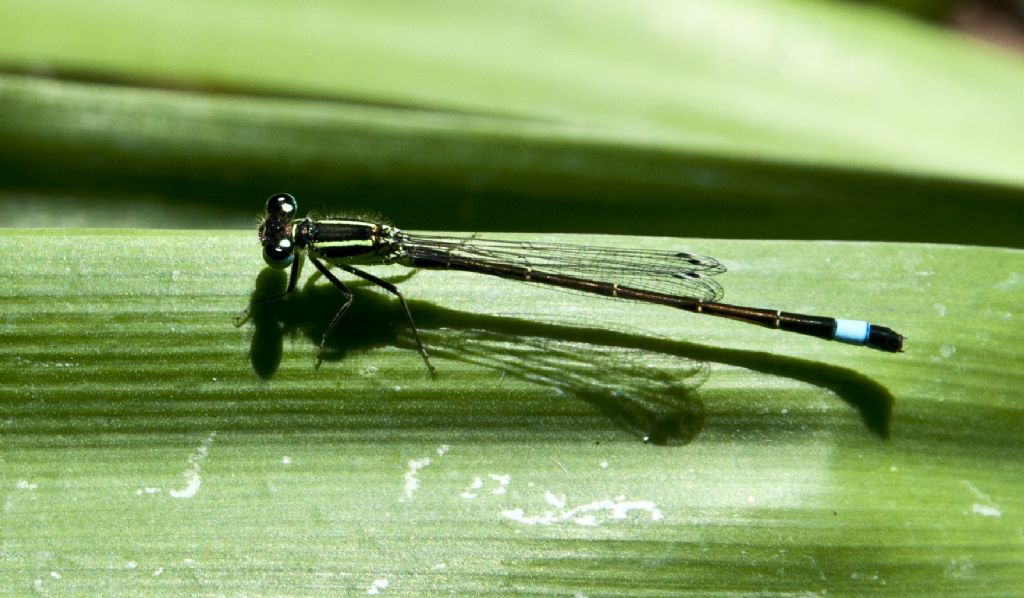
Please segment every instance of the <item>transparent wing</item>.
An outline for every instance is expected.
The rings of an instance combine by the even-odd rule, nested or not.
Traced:
[[[725,272],[726,268],[713,258],[680,251],[660,251],[568,244],[527,242],[479,238],[474,236],[462,237],[402,233],[398,237],[406,256],[437,259],[443,256],[455,256],[487,262],[529,267],[539,271],[618,284],[619,286],[689,297],[707,301],[718,301],[725,295],[721,285],[710,277]]]

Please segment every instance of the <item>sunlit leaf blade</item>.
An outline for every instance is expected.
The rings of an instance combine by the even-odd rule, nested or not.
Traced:
[[[353,282],[357,300],[316,370],[315,345],[340,298],[323,280],[304,279],[295,297],[257,309],[252,323],[237,329],[230,322],[249,300],[281,289],[281,272],[262,271],[252,232],[9,230],[1,232],[0,409],[3,443],[0,585],[17,593],[280,593],[351,592],[492,594],[526,592],[598,595],[762,592],[856,594],[885,588],[904,594],[1012,594],[1022,585],[1021,364],[1021,251],[942,246],[601,238],[609,246],[687,249],[716,256],[731,268],[721,278],[731,302],[873,320],[907,334],[907,352],[891,355],[660,308],[593,298],[469,274],[374,269],[403,288],[441,375],[428,378],[393,299]],[[594,238],[546,236],[546,241],[594,242]],[[645,434],[667,446],[642,443]]]

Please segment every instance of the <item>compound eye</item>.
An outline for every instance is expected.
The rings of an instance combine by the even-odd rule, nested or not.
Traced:
[[[295,213],[297,209],[297,201],[292,195],[285,193],[281,193],[270,196],[266,203],[266,209],[269,216],[276,219],[287,220],[291,218]]]
[[[288,267],[294,260],[294,256],[293,247],[291,241],[287,239],[279,239],[276,243],[265,246],[263,254],[266,264],[273,268],[280,269]]]

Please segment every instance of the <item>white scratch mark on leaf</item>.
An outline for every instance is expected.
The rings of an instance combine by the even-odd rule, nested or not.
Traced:
[[[405,495],[400,501],[407,502],[412,500],[413,495],[419,486],[418,474],[419,470],[431,465],[431,460],[428,456],[423,458],[411,460],[407,463],[408,468],[404,476],[405,481],[404,488]]]
[[[376,595],[381,593],[385,589],[389,586],[389,581],[386,579],[377,579],[372,583],[371,587],[367,590],[367,594],[372,595]]]
[[[460,496],[464,499],[471,500],[477,497],[477,493],[472,491],[477,490],[483,487],[483,480],[479,477],[474,477],[473,481],[470,484],[466,491],[462,492]]]
[[[1001,517],[1002,515],[1001,510],[995,507],[976,503],[972,507],[972,513],[987,517]]]
[[[546,502],[557,509],[563,509],[567,503],[565,495],[557,495],[550,491],[545,491],[544,495]]]
[[[527,525],[551,525],[564,522],[571,522],[581,526],[594,526],[599,524],[603,518],[610,520],[623,520],[628,518],[631,511],[646,511],[652,521],[660,521],[663,516],[660,510],[652,501],[639,500],[629,501],[621,497],[614,499],[607,499],[588,503],[569,509],[558,507],[559,511],[547,511],[540,515],[526,515],[522,508],[511,509],[502,511],[501,515],[510,520]],[[545,497],[551,496],[557,498],[553,493],[546,492]]]
[[[975,498],[988,504],[973,503],[971,512],[975,514],[987,517],[1001,517],[1002,513],[991,497],[968,480],[962,480],[964,485]]]
[[[497,495],[502,495],[507,493],[507,489],[511,481],[511,475],[507,474],[488,474],[491,480],[498,482],[499,486],[492,491],[492,494]]]
[[[188,459],[189,467],[183,474],[186,480],[186,484],[184,488],[177,490],[173,489],[169,491],[170,496],[174,498],[185,499],[190,499],[197,495],[202,483],[200,474],[202,464],[208,455],[209,449],[216,435],[216,432],[211,432],[195,452],[190,455]]]

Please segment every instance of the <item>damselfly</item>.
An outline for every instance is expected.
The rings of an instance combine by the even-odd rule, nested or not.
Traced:
[[[291,268],[286,291],[260,300],[256,303],[280,298],[294,291],[300,273],[303,254],[340,292],[344,301],[321,338],[318,361],[327,339],[352,304],[353,294],[330,270],[328,264],[375,284],[398,298],[420,353],[431,374],[434,370],[402,293],[393,284],[355,266],[362,265],[398,264],[414,268],[458,270],[547,285],[603,296],[663,305],[696,313],[724,317],[765,327],[892,352],[902,352],[903,336],[889,328],[860,321],[810,315],[720,303],[724,291],[712,277],[725,271],[725,267],[714,259],[685,252],[614,248],[580,245],[522,242],[461,236],[406,233],[390,225],[367,220],[334,218],[319,220],[295,218],[298,202],[289,194],[275,194],[266,201],[266,215],[259,229],[265,262],[275,269]],[[238,326],[250,317],[248,309],[235,320]]]

